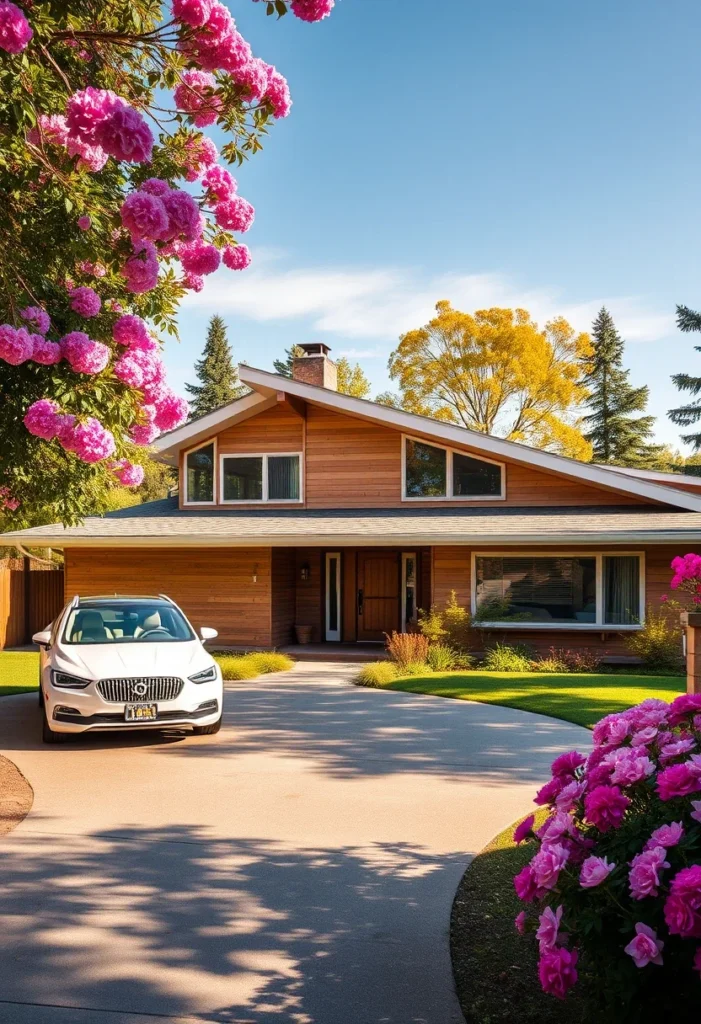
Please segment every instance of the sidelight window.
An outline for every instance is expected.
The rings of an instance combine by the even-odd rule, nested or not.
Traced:
[[[214,481],[215,447],[214,442],[209,442],[187,453],[185,457],[185,504],[191,504],[214,503]]]

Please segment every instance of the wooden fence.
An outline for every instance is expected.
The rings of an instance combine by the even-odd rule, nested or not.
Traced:
[[[55,569],[24,559],[0,560],[0,649],[31,643],[31,636],[52,622],[64,604],[64,569]]]

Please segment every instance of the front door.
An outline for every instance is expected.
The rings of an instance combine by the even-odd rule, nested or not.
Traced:
[[[357,603],[358,622],[357,637],[359,641],[384,641],[384,634],[399,629],[400,611],[400,555],[396,552],[377,552],[360,550],[358,554]]]

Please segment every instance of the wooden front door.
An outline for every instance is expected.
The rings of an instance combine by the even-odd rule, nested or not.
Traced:
[[[360,641],[384,641],[384,634],[399,629],[400,609],[400,554],[396,552],[361,551],[358,552],[357,601],[358,624],[357,637]]]

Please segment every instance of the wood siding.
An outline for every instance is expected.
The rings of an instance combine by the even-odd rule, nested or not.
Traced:
[[[561,506],[638,505],[646,503],[634,497],[506,460],[506,500],[499,500],[402,502],[401,435],[400,430],[307,404],[305,417],[287,402],[281,402],[275,407],[217,434],[217,465],[222,454],[248,454],[303,451],[304,499],[301,506],[311,508],[418,508],[490,506]],[[479,456],[480,452],[467,445],[453,447]],[[239,504],[236,508],[261,508],[261,503]],[[186,490],[181,479],[181,503]],[[218,504],[210,507],[228,508],[232,506]],[[262,507],[276,507],[274,502]]]
[[[65,549],[65,598],[110,593],[133,594],[166,594],[182,607],[196,631],[205,626],[217,628],[221,643],[269,647],[272,643],[271,604],[271,548],[197,550],[173,549]]]
[[[295,641],[294,629],[296,609],[296,596],[295,591],[297,575],[294,549],[284,548],[273,548],[272,553],[271,624],[271,639],[273,646],[277,647],[286,645]]]
[[[553,647],[595,651],[600,655],[625,655],[629,653],[625,644],[626,634],[608,630],[569,630],[558,627],[550,629],[521,629],[515,628],[480,631],[487,644],[499,641],[506,643],[524,643],[541,652]],[[454,588],[459,603],[469,608],[471,601],[471,556],[473,552],[479,554],[480,549],[460,546],[448,547],[433,548],[433,603],[442,608]],[[637,546],[625,550],[644,552],[644,563],[646,606],[656,609],[660,607],[662,595],[668,592],[671,575],[670,562],[675,555],[683,554],[686,549],[662,546]],[[607,546],[593,547],[574,546],[567,549],[568,553],[581,554],[604,552],[616,553],[616,547]],[[541,550],[547,555],[550,549],[529,547],[528,551]],[[484,550],[495,551],[497,547],[493,545]]]
[[[0,649],[31,643],[31,635],[49,626],[64,605],[63,586],[64,574],[62,569],[53,569],[33,561],[30,568],[25,567],[21,558],[0,563]]]

